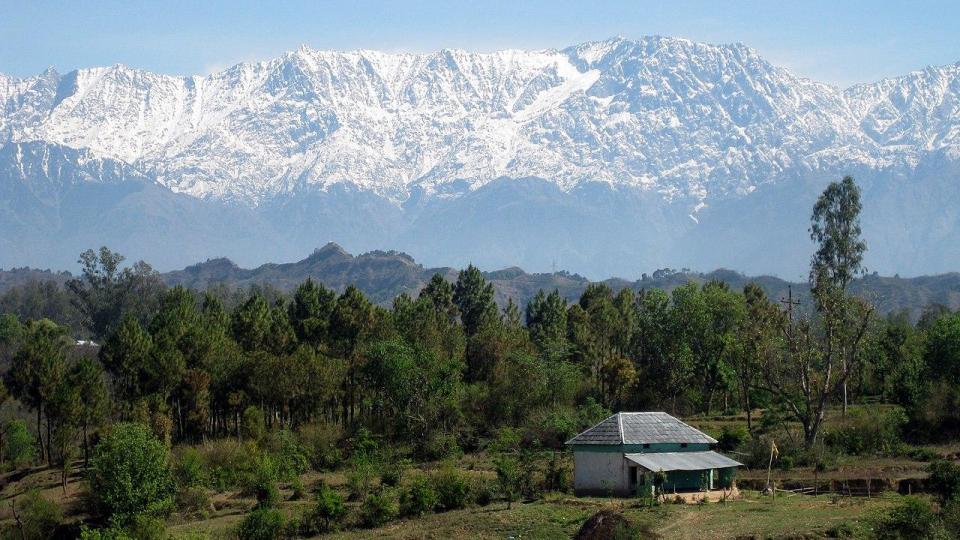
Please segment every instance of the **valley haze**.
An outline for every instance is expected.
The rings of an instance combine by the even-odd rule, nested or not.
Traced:
[[[103,245],[167,271],[220,255],[246,266],[297,259],[331,240],[354,252],[397,248],[431,265],[565,269],[596,279],[614,275],[633,279],[659,268],[734,268],[749,274],[772,273],[793,281],[805,277],[812,245],[806,232],[812,203],[827,184],[851,174],[863,189],[863,235],[868,244],[866,267],[882,274],[919,275],[956,270],[960,260],[960,63],[915,71],[898,77],[842,89],[795,76],[743,44],[717,45],[655,36],[584,43],[558,50],[397,54],[374,51],[320,51],[304,47],[267,62],[241,64],[208,76],[167,76],[118,65],[22,78],[0,76],[0,267],[27,266],[73,269],[80,250]]]

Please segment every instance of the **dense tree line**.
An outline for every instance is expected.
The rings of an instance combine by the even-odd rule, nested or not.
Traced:
[[[960,426],[960,315],[932,308],[917,325],[900,314],[877,318],[869,304],[846,291],[851,280],[861,274],[865,245],[859,234],[859,189],[849,177],[828,187],[813,210],[810,233],[818,248],[811,261],[811,293],[806,309],[792,310],[751,283],[739,292],[721,282],[689,283],[672,291],[614,289],[594,283],[572,304],[556,292],[541,291],[525,306],[495,304],[492,285],[471,265],[452,284],[437,274],[415,297],[403,294],[388,309],[374,304],[355,286],[338,293],[308,279],[289,295],[260,287],[237,292],[220,287],[201,292],[178,287],[165,288],[148,264],[123,265],[123,257],[106,248],[81,254],[82,275],[62,289],[37,285],[17,292],[16,303],[35,306],[22,317],[8,312],[0,320],[0,359],[5,367],[4,390],[31,412],[38,453],[51,464],[69,464],[78,454],[87,459],[95,428],[109,422],[140,422],[164,440],[194,442],[213,437],[244,437],[243,419],[256,410],[268,427],[296,430],[305,425],[336,425],[351,433],[361,427],[410,449],[418,457],[439,457],[457,449],[474,450],[504,426],[519,428],[528,442],[554,447],[609,410],[666,410],[680,415],[745,410],[751,430],[753,409],[774,407],[801,427],[805,445],[816,443],[828,407],[870,397],[906,406],[919,434]],[[75,335],[89,336],[99,347],[74,346]]]

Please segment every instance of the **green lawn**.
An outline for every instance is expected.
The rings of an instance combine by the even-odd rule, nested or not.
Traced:
[[[578,530],[582,522],[595,512],[608,506],[620,510],[634,523],[648,523],[665,538],[686,539],[755,537],[764,538],[800,534],[824,535],[835,526],[845,523],[855,530],[869,527],[869,517],[896,503],[899,496],[891,495],[878,498],[834,499],[828,496],[782,496],[775,501],[755,494],[749,494],[741,500],[724,504],[692,505],[665,505],[652,509],[636,507],[634,501],[574,498],[567,496],[515,506],[508,511],[503,504],[425,516],[421,519],[398,522],[375,530],[357,530],[335,534],[333,538],[351,539],[372,538],[404,539],[425,538],[509,538],[540,539],[569,538]]]
[[[358,529],[330,534],[327,538],[344,539],[384,538],[394,540],[464,538],[493,539],[543,539],[570,538],[590,515],[604,508],[610,508],[622,512],[633,524],[646,524],[664,538],[678,539],[727,538],[764,538],[803,535],[807,538],[825,537],[832,528],[842,524],[856,531],[861,531],[870,526],[869,518],[897,503],[900,495],[891,494],[873,498],[837,498],[830,496],[783,495],[774,500],[749,491],[741,500],[703,505],[681,505],[667,504],[647,509],[628,499],[579,498],[568,495],[553,495],[544,500],[525,504],[514,504],[510,510],[502,503],[456,511],[425,515],[421,518],[400,520],[376,529]],[[226,537],[242,516],[235,514],[172,527],[170,532],[177,534],[203,531],[214,537]]]

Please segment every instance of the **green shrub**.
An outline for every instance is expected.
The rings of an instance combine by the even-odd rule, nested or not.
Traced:
[[[305,449],[312,468],[319,471],[332,469],[341,464],[343,460],[343,453],[340,448],[343,437],[343,431],[341,427],[335,424],[323,423],[316,423],[301,427],[299,431],[298,436],[301,446]]]
[[[912,447],[907,449],[904,454],[908,457],[917,461],[931,462],[941,458],[940,454],[933,450],[923,447]]]
[[[739,447],[751,437],[745,426],[736,425],[738,426],[724,426],[718,439],[718,448],[723,451],[733,451]]]
[[[366,497],[362,505],[360,513],[361,520],[364,525],[371,528],[379,526],[397,518],[399,514],[399,506],[395,492],[390,489],[383,489],[376,493],[372,493]]]
[[[796,465],[802,465],[809,466],[818,472],[823,472],[837,468],[838,456],[836,452],[823,444],[818,444],[811,448],[800,452],[796,461]]]
[[[382,468],[381,479],[381,484],[387,486],[393,487],[401,484],[404,474],[410,465],[410,461],[405,459],[388,458]]]
[[[562,492],[566,492],[570,490],[572,485],[570,470],[560,452],[552,452],[551,458],[547,463],[547,467],[544,476],[544,483],[543,488],[547,491]]]
[[[178,511],[185,516],[200,518],[204,519],[209,516],[212,506],[211,500],[205,488],[201,486],[192,486],[181,489],[178,493],[176,499],[176,506]]]
[[[292,491],[291,500],[300,500],[304,498],[305,494],[305,487],[302,479],[298,476],[293,479],[290,484],[290,487]]]
[[[129,524],[126,531],[131,537],[140,540],[167,540],[166,528],[163,520],[153,516],[143,515],[139,515],[133,519],[132,523]]]
[[[518,458],[520,470],[520,494],[528,500],[534,500],[539,497],[542,484],[538,479],[540,474],[539,463],[536,453],[528,449],[522,449],[519,453]]]
[[[502,454],[495,459],[495,466],[497,477],[497,483],[500,493],[508,503],[508,509],[512,504],[519,496],[522,489],[522,473],[519,461],[510,454]]]
[[[777,462],[777,467],[781,470],[785,471],[789,471],[793,469],[795,462],[792,456],[787,455],[785,456],[781,456]]]
[[[524,426],[523,438],[533,444],[547,448],[563,448],[563,443],[579,433],[579,414],[576,409],[566,406],[556,406],[551,408],[537,409],[528,416]]]
[[[739,455],[738,460],[741,460],[749,469],[757,469],[761,468],[766,469],[769,463],[771,447],[771,440],[764,436],[748,438],[737,450]]]
[[[174,456],[172,469],[173,475],[177,485],[182,489],[208,485],[208,473],[206,465],[200,451],[192,447],[186,447]]]
[[[63,512],[57,504],[44,498],[37,489],[31,489],[28,493],[16,501],[16,508],[22,523],[22,537],[28,540],[40,540],[53,537],[54,532],[63,520]],[[13,537],[20,538],[19,533]]]
[[[276,479],[283,482],[291,482],[296,478],[307,471],[309,467],[309,461],[306,450],[300,445],[293,433],[287,430],[280,430],[273,435],[271,445]]]
[[[261,507],[254,510],[247,515],[238,526],[237,533],[238,540],[277,540],[283,537],[285,531],[283,518],[279,511],[275,509]]]
[[[910,540],[924,538],[935,538],[942,530],[938,517],[929,503],[917,497],[905,497],[902,503],[892,509],[884,516],[880,520],[877,527],[877,538],[884,540]]]
[[[379,446],[372,433],[365,427],[361,426],[353,435],[350,440],[351,456],[363,455],[370,456],[378,454]]]
[[[411,481],[401,497],[401,508],[403,515],[410,516],[420,516],[435,510],[438,504],[438,496],[436,491],[427,477],[419,476]]]
[[[163,520],[150,516],[141,515],[134,518],[125,526],[114,524],[109,527],[100,529],[91,529],[86,526],[81,526],[79,539],[84,540],[167,540],[168,538]]]
[[[4,447],[3,449],[4,459],[12,464],[16,468],[21,468],[31,463],[35,458],[37,453],[35,443],[36,439],[22,420],[12,420],[4,427]]]
[[[376,473],[377,467],[375,461],[372,456],[366,453],[357,453],[351,459],[351,466],[346,475],[349,492],[352,500],[363,500],[371,490]]]
[[[425,459],[432,460],[438,460],[453,457],[461,454],[461,450],[459,446],[457,436],[452,433],[440,431],[435,431],[429,435],[427,439],[415,449],[417,454]]]
[[[250,482],[262,453],[258,446],[252,442],[238,443],[230,438],[206,443],[198,449],[202,457],[208,480],[208,485],[214,489],[221,492],[229,489],[246,488]]]
[[[469,494],[469,486],[466,477],[449,464],[446,464],[432,476],[432,484],[438,496],[439,505],[445,510],[451,510],[464,508],[468,502]]]
[[[138,424],[119,424],[96,446],[89,473],[91,490],[101,511],[115,523],[125,526],[139,515],[156,516],[165,516],[172,510],[174,501],[174,484],[168,464],[167,447],[157,439],[146,426]]]
[[[259,442],[264,439],[266,432],[266,426],[263,412],[258,408],[254,406],[249,406],[243,411],[240,429],[242,437],[248,439]]]
[[[868,408],[851,409],[841,425],[826,434],[826,443],[847,454],[854,455],[879,454],[892,454],[902,444],[901,431],[908,421],[906,413],[900,408],[885,410],[876,410]]]
[[[853,525],[848,522],[841,522],[827,529],[826,533],[828,538],[846,539],[855,537],[856,531]]]
[[[579,422],[575,431],[578,433],[596,424],[605,418],[609,417],[613,412],[604,406],[593,397],[588,397],[583,405],[578,408]]]
[[[269,456],[265,455],[259,458],[250,480],[246,493],[256,496],[257,508],[271,508],[276,506],[280,501],[279,491],[276,484],[275,466]]]
[[[81,527],[80,540],[137,540],[128,532],[122,528],[116,528],[92,529],[84,525]]]
[[[316,504],[306,516],[302,524],[304,534],[311,535],[333,531],[346,515],[347,511],[343,496],[322,482],[316,493]]]
[[[929,464],[927,468],[929,477],[926,483],[930,492],[936,495],[943,506],[952,499],[960,498],[960,466],[951,462],[943,460],[938,460]]]
[[[734,486],[735,483],[736,469],[719,469],[716,478],[716,484],[717,488],[725,490],[730,489]]]
[[[485,477],[479,476],[475,478],[470,487],[470,491],[474,502],[480,506],[487,506],[493,501],[494,497],[495,487],[494,482]]]
[[[954,498],[943,507],[941,511],[941,520],[950,538],[960,538],[960,499]]]

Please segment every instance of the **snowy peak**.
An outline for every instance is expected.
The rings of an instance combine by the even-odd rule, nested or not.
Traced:
[[[845,90],[801,78],[764,60],[756,51],[741,44],[715,45],[653,35],[635,40],[619,38],[580,44],[561,50],[473,52],[447,49],[427,54],[395,54],[369,50],[321,51],[303,46],[271,61],[239,65],[205,77],[166,76],[122,66],[78,70],[62,76],[51,70],[26,80],[0,76],[0,143],[34,141],[88,150],[92,155],[127,163],[174,191],[255,206],[275,197],[348,183],[400,203],[416,190],[429,194],[449,193],[448,185],[464,183],[471,191],[497,178],[545,177],[565,190],[594,181],[655,191],[668,199],[691,200],[696,207],[716,199],[741,196],[794,170],[834,170],[853,167],[880,169],[917,163],[926,152],[960,146],[960,64],[935,68]]]
[[[846,90],[845,95],[864,133],[879,144],[886,146],[908,147],[904,150],[916,152],[960,145],[960,62],[952,65],[928,68],[900,77],[888,79],[869,85],[858,85]]]

